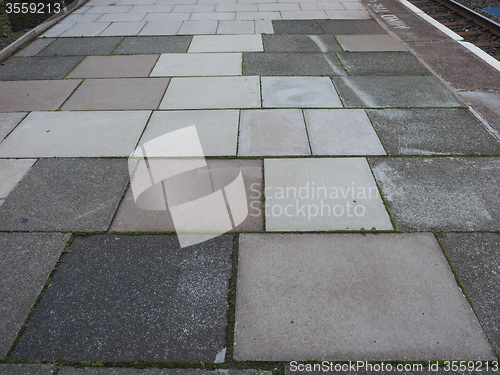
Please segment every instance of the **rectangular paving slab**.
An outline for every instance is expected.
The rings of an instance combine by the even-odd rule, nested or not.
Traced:
[[[317,53],[245,53],[243,57],[243,74],[246,75],[292,76],[345,75],[345,72],[335,54],[331,53],[327,54]]]
[[[87,56],[68,76],[68,78],[108,78],[131,77],[146,77],[150,74],[158,59],[158,55],[149,54],[151,55],[136,55],[114,56]]]
[[[159,53],[181,53],[186,52],[191,40],[191,36],[140,36],[134,37],[126,37],[113,52],[113,54],[136,54]]]
[[[9,195],[5,202],[0,207],[0,230],[4,231],[13,230],[26,231],[30,230],[41,231],[104,231],[108,228],[128,182],[128,172],[126,160],[86,158],[88,159],[43,159],[35,164],[21,182]]]
[[[265,159],[264,167],[265,177],[265,185],[266,231],[307,231],[330,230],[393,230],[390,219],[379,193],[368,164],[364,158],[329,158],[297,159]]]
[[[275,35],[276,34],[305,34],[309,35],[318,34],[323,34],[323,31],[316,20],[273,20],[272,22]]]
[[[500,302],[498,298],[500,291],[500,233],[442,233],[438,238],[466,292],[471,301],[480,322],[494,348],[500,352],[500,318],[498,312],[500,308]]]
[[[264,34],[263,37],[265,52],[302,52],[300,53],[309,52],[332,52],[342,50],[336,39],[333,35],[299,35],[277,34]]]
[[[332,78],[343,102],[345,107],[459,107],[463,105],[447,88],[434,77],[430,76],[355,76],[351,77],[334,77]]]
[[[34,80],[38,79],[42,80],[51,79],[59,79],[64,77],[84,58],[81,56],[59,56],[55,57],[27,57],[11,58],[4,62],[0,66],[0,80],[6,81],[11,80]]]
[[[145,127],[151,111],[128,111],[118,112],[114,111],[68,112],[32,112],[26,118],[5,141],[0,144],[0,157],[75,157],[130,156]]]
[[[242,53],[179,53],[177,54],[162,54],[150,75],[154,77],[163,76],[217,76],[242,75]]]
[[[48,47],[38,54],[38,56],[77,55],[102,55],[109,54],[113,51],[123,38],[121,37],[84,37],[82,38],[58,38]]]
[[[238,361],[341,360],[435,360],[445,358],[456,358],[474,360],[494,358],[489,344],[472,310],[457,284],[453,274],[434,236],[428,233],[408,234],[242,234],[240,238],[236,303],[236,316],[234,356]]]
[[[458,108],[454,109],[438,108],[434,109],[400,109],[366,110],[371,120],[389,154],[394,155],[403,154],[410,155],[453,154],[500,154],[500,142],[490,134],[479,120],[467,109]]]
[[[233,236],[222,236],[186,249],[181,249],[175,236],[138,236],[100,235],[78,238],[72,243],[71,252],[66,254],[43,298],[34,313],[25,332],[12,354],[13,358],[28,360],[101,361],[161,361],[214,362],[226,348],[227,298],[231,274],[233,243]]]
[[[485,158],[470,157],[466,158],[422,158],[370,158],[369,161],[376,179],[386,200],[391,214],[395,221],[397,229],[406,230],[497,231],[500,218],[500,207],[497,202],[500,194],[500,187],[497,181],[500,170],[500,158],[489,157]]]
[[[248,110],[242,111],[240,126],[238,155],[243,156],[311,155],[311,153],[302,111],[295,109],[275,109],[271,110]]]
[[[339,43],[345,51],[407,51],[407,49],[390,35],[338,35],[337,39]]]
[[[338,52],[337,55],[349,75],[431,75],[430,71],[422,65],[414,55],[408,52]]]
[[[13,112],[11,113],[0,113],[0,142],[17,126],[26,115],[26,113],[22,112]]]
[[[25,47],[14,55],[16,57],[25,57],[34,56],[38,54],[43,50],[55,40],[54,38],[38,38],[33,41],[27,46]]]
[[[54,110],[58,109],[79,84],[81,80],[41,80],[39,81],[0,81],[0,111],[24,111],[47,110]]]
[[[318,21],[323,31],[328,34],[388,34],[377,22],[373,20],[355,19],[345,19],[325,20],[323,19]]]
[[[71,236],[70,234],[48,233],[0,233],[0,246],[2,250],[0,258],[0,268],[2,276],[2,282],[0,286],[0,297],[2,301],[0,308],[0,357],[5,357],[29,314],[41,291],[66,245]],[[9,369],[0,367],[0,374],[10,374]],[[32,373],[29,371],[18,373],[22,375]]]
[[[188,52],[240,52],[259,51],[263,51],[263,46],[261,34],[253,34],[251,35],[195,35],[192,40]]]

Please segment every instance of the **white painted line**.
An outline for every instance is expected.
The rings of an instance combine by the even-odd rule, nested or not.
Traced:
[[[494,68],[500,71],[500,61],[494,58],[478,47],[473,44],[469,42],[461,41],[459,41],[459,43],[472,52],[482,59]]]

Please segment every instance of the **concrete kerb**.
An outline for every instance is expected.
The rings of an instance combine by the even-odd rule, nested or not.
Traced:
[[[43,33],[73,12],[84,4],[90,0],[75,0],[68,6],[63,9],[63,14],[59,15],[55,15],[26,33],[15,41],[0,51],[0,62],[11,56],[13,54],[21,47],[34,39]]]

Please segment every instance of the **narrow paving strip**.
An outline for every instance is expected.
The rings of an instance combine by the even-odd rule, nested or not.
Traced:
[[[387,0],[294,1],[254,0],[91,0],[0,66],[0,265],[2,272],[0,322],[0,374],[174,375],[292,375],[288,361],[326,360],[419,361],[456,360],[496,360],[500,354],[499,288],[500,143],[491,130],[498,126],[498,73],[485,68],[491,79],[475,78],[470,63],[483,64],[453,39],[426,23],[400,3]],[[454,72],[442,73],[441,53],[460,54]],[[481,116],[477,117],[462,98],[468,99]],[[170,152],[170,164],[156,158]]]

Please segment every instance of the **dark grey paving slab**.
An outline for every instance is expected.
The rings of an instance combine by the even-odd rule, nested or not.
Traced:
[[[0,334],[0,358],[5,357],[27,317],[31,308],[36,301],[43,287],[71,236],[70,234],[47,233],[0,233],[0,272],[2,279],[0,286]],[[28,371],[24,372],[17,368],[19,374],[31,373],[36,374],[44,372]],[[8,369],[0,367],[0,374],[17,372],[2,371]]]
[[[316,34],[324,34],[321,28],[316,20],[273,20],[272,23],[275,34],[309,34],[307,35]]]
[[[450,91],[433,76],[370,76],[344,77],[334,76],[333,81],[339,93],[345,107],[455,107],[463,105]]]
[[[42,39],[36,39],[28,45],[21,50],[15,54],[15,57],[25,57],[34,56],[39,53],[55,40],[55,38],[44,38]]]
[[[0,364],[0,374],[5,375],[48,375],[52,374],[54,370],[54,365],[24,364]]]
[[[408,52],[338,52],[337,54],[344,67],[347,71],[348,75],[431,75],[430,71],[422,65],[414,55]]]
[[[108,228],[128,182],[128,170],[126,160],[89,158],[85,159],[43,159],[36,163],[20,183],[9,195],[0,208],[0,230],[79,231],[104,231]]]
[[[433,69],[456,89],[463,90],[479,90],[483,89],[494,90],[500,90],[500,76],[497,70],[460,44],[454,41],[432,43],[418,42],[408,43],[410,47],[416,51]]]
[[[383,144],[390,155],[404,154],[409,155],[454,154],[500,154],[500,142],[488,132],[481,122],[467,109],[458,108],[452,109],[440,108],[438,109],[399,109],[367,110],[367,113],[379,135]]]
[[[339,51],[342,49],[333,35],[298,35],[276,34],[263,34],[264,52],[326,52]]]
[[[224,360],[228,286],[231,275],[233,236],[222,236],[185,249],[180,249],[176,236],[132,236],[100,235],[77,238],[59,266],[50,286],[34,312],[26,330],[12,354],[12,358],[28,360],[103,361],[132,361],[149,360],[158,361],[213,362],[217,359]]]
[[[243,56],[243,75],[266,75],[275,76],[288,75],[293,76],[344,75],[346,74],[335,54],[331,53],[327,53],[323,54],[319,53],[245,53]]]
[[[497,181],[500,173],[500,158],[420,158],[369,158],[369,162],[382,193],[388,204],[389,210],[395,221],[397,229],[404,230],[499,231],[500,213],[500,207],[497,200],[500,195],[500,186]]]
[[[500,233],[446,233],[439,235],[439,240],[450,260],[453,267],[471,300],[476,313],[492,345],[500,352],[500,301],[498,297],[500,293]]]
[[[474,109],[481,114],[481,115],[496,131],[500,132],[500,91],[461,91],[460,95],[467,100]]]
[[[37,55],[42,56],[71,55],[94,55],[109,54],[113,51],[123,38],[124,37],[84,37],[82,38],[58,38],[48,47]]]
[[[189,368],[166,369],[152,368],[143,369],[125,368],[107,368],[85,367],[81,368],[67,367],[63,367],[58,374],[61,375],[224,375],[272,375],[272,371],[254,370],[243,370],[227,369],[211,371]]]
[[[137,54],[160,53],[182,53],[186,52],[192,37],[187,35],[181,35],[177,36],[155,36],[133,37],[126,37],[113,52],[113,54]]]
[[[55,57],[26,57],[12,58],[0,65],[0,80],[8,81],[9,80],[26,80],[59,79],[64,77],[84,58],[81,56],[59,56]]]
[[[366,20],[330,19],[317,20],[325,33],[332,34],[385,34],[387,33],[376,21],[372,20]]]

